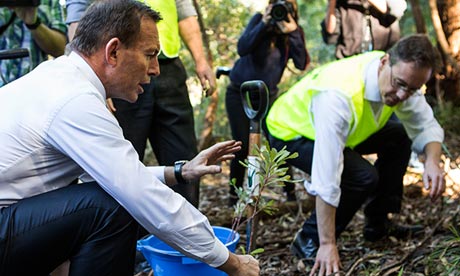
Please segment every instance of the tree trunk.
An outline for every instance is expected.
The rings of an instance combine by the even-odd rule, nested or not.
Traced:
[[[216,115],[217,108],[218,104],[218,91],[216,90],[212,95],[204,117],[203,128],[200,135],[198,139],[198,147],[199,151],[210,146],[213,141],[213,127]],[[213,68],[213,60],[209,45],[209,39],[206,33],[204,24],[200,8],[197,0],[193,0],[193,4],[197,12],[199,25],[202,32],[202,38],[206,53],[207,57],[208,64]]]
[[[443,62],[443,67],[441,73],[442,76],[438,79],[440,82],[440,87],[446,100],[453,101],[456,105],[460,104],[460,71],[459,67],[460,61],[460,0],[429,0],[431,11],[431,16]]]
[[[416,28],[417,33],[421,33],[426,34],[427,32],[425,21],[423,16],[419,1],[420,0],[409,0],[411,6]]]
[[[438,0],[438,7],[441,20],[447,43],[449,45],[448,58],[448,62],[446,62],[446,70],[445,74],[446,78],[442,83],[442,88],[446,91],[445,94],[448,99],[452,99],[458,104],[460,104],[460,70],[459,66],[460,62],[460,0]]]

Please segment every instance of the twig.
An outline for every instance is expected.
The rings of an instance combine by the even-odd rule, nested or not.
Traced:
[[[370,260],[368,259],[378,258],[384,256],[384,254],[373,254],[369,255],[366,255],[360,258],[356,261],[355,261],[351,267],[347,272],[345,275],[348,276],[354,275],[353,273],[357,266],[365,261]]]
[[[400,270],[402,265],[399,265],[389,270],[384,274],[382,275],[385,276],[391,275],[391,274],[396,272]]]

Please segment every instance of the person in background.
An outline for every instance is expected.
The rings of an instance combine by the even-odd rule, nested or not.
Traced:
[[[386,51],[395,43],[400,39],[400,31],[399,20],[403,15],[407,7],[406,0],[329,0],[325,18],[321,24],[324,43],[336,45],[335,57],[339,59],[361,53],[374,50],[381,50]]]
[[[106,107],[106,98],[120,98],[134,103],[143,91],[142,85],[160,73],[157,57],[160,47],[156,23],[161,19],[159,14],[141,2],[132,0],[99,1],[90,7],[80,22],[71,45],[72,53],[41,64],[30,73],[0,88],[0,173],[0,275],[48,275],[53,269],[66,260],[70,260],[70,275],[132,275],[138,230],[141,226],[187,256],[200,260],[231,275],[240,276],[260,275],[258,261],[251,256],[233,254],[215,236],[207,218],[182,197],[167,186],[177,184],[178,180],[172,166],[147,167],[141,163],[131,143],[125,139],[118,123]],[[180,177],[188,181],[199,179],[204,174],[221,172],[219,162],[234,158],[234,152],[241,148],[240,142],[226,140],[203,151],[179,169]],[[78,176],[82,183],[69,185]]]
[[[295,0],[287,0],[285,4],[286,16],[277,20],[272,16],[272,10],[276,0],[271,0],[263,13],[256,13],[251,19],[238,41],[238,53],[240,57],[236,62],[229,75],[231,81],[227,88],[226,97],[226,108],[233,138],[243,142],[243,149],[236,154],[236,158],[231,161],[230,170],[230,178],[235,180],[236,187],[242,187],[246,169],[239,163],[247,159],[249,143],[249,128],[250,122],[244,111],[240,88],[241,84],[250,80],[263,80],[269,89],[269,107],[278,96],[278,84],[290,58],[298,70],[305,70],[310,60],[306,47],[303,29],[298,23],[298,7]],[[286,183],[285,189],[288,195],[288,199],[295,199],[293,183]],[[237,198],[233,185],[230,189],[229,206],[235,205]],[[262,127],[265,132],[265,119]]]
[[[407,8],[407,4],[405,0],[329,0],[328,9],[325,19],[322,23],[322,33],[324,42],[328,44],[332,44],[336,45],[336,58],[339,59],[372,50],[381,50],[386,51],[400,39],[400,28],[399,21]],[[420,162],[416,153],[412,151],[410,160],[408,165],[414,168],[423,169],[423,164]],[[390,119],[393,120],[399,120],[394,114]]]
[[[400,40],[387,52],[373,51],[343,59],[324,65],[312,71],[276,100],[267,116],[270,144],[279,150],[286,145],[288,151],[299,153],[299,157],[289,163],[311,175],[311,181],[304,184],[308,193],[316,197],[316,207],[296,235],[291,246],[292,253],[298,257],[315,261],[310,275],[330,275],[340,270],[340,260],[336,240],[360,207],[364,204],[365,225],[362,236],[370,242],[389,236],[404,238],[423,232],[423,226],[400,225],[390,219],[388,214],[400,212],[403,189],[403,180],[411,150],[425,154],[423,181],[426,189],[430,189],[430,196],[433,201],[441,196],[445,188],[443,172],[440,166],[441,148],[444,132],[434,117],[432,111],[420,89],[431,77],[437,60],[437,52],[426,35],[411,35]],[[378,158],[373,165],[361,155],[376,153]],[[389,119],[394,111],[400,121]]]
[[[152,78],[149,84],[144,85],[145,93],[139,96],[139,101],[132,103],[117,99],[113,100],[113,105],[110,105],[123,130],[125,137],[132,142],[139,155],[140,160],[144,159],[147,140],[149,140],[159,165],[174,165],[176,160],[180,160],[175,166],[181,167],[185,161],[190,159],[197,154],[197,142],[195,134],[193,111],[190,101],[186,84],[187,75],[179,55],[182,40],[190,52],[195,63],[196,73],[207,96],[212,94],[217,86],[214,74],[206,59],[202,43],[201,31],[197,19],[197,14],[190,0],[150,0],[144,2],[151,7],[159,11],[163,18],[158,24],[161,48],[159,59],[161,73],[158,77]],[[66,21],[69,25],[69,37],[72,38],[72,32],[90,1],[67,0],[68,17]],[[185,184],[173,188],[198,208],[199,201],[199,180]]]
[[[65,35],[67,31],[63,16],[61,7],[58,0],[42,0],[38,7],[31,6],[29,7],[0,7],[0,50],[10,50],[24,48],[29,50],[29,57],[23,58],[4,60],[0,60],[0,74],[2,77],[0,80],[0,87],[24,75],[34,68],[43,61],[47,60],[49,55],[57,57],[63,54],[67,40]]]

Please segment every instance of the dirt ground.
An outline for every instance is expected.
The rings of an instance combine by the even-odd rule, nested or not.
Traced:
[[[364,217],[361,211],[357,213],[345,232],[341,236],[338,241],[339,250],[341,255],[343,268],[341,275],[460,275],[460,264],[450,272],[444,262],[451,261],[447,256],[437,258],[430,255],[436,250],[453,245],[449,241],[452,237],[452,231],[448,228],[453,225],[458,229],[460,225],[458,215],[460,211],[459,199],[460,183],[460,170],[456,164],[452,169],[446,168],[447,175],[446,179],[447,187],[444,199],[432,203],[423,187],[420,171],[414,170],[409,168],[405,178],[404,196],[402,212],[392,218],[403,224],[421,224],[426,227],[425,234],[418,237],[406,240],[399,240],[393,237],[389,237],[375,243],[365,242],[362,236]],[[289,245],[312,207],[309,198],[301,184],[296,185],[297,203],[285,202],[285,197],[280,190],[268,196],[276,200],[279,210],[272,216],[265,215],[260,218],[258,226],[256,248],[264,248],[264,252],[258,256],[262,271],[261,275],[306,275],[310,267],[290,254]],[[207,177],[203,179],[201,194],[200,210],[208,216],[212,225],[217,225],[231,227],[233,215],[233,209],[228,206],[228,167],[224,165],[224,173],[218,176]],[[238,230],[241,235],[240,245],[245,245],[245,228]],[[296,173],[295,178],[303,177],[303,174]],[[454,246],[459,247],[458,241]]]

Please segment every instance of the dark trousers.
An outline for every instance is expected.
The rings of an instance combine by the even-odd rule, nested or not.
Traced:
[[[401,123],[391,119],[383,128],[353,149],[349,148],[344,148],[344,162],[340,185],[341,191],[340,203],[336,211],[336,232],[337,238],[348,224],[360,207],[365,203],[364,213],[368,217],[382,217],[390,213],[399,213],[401,206],[403,187],[403,179],[411,153],[411,143]],[[272,146],[279,149],[286,145],[289,152],[299,152],[299,157],[289,161],[293,165],[310,174],[313,160],[314,141],[304,138],[286,142],[282,141],[270,136],[270,142]],[[302,229],[304,234],[319,244],[316,215],[314,210],[311,215],[305,222]],[[378,158],[374,166],[360,155],[376,153]]]
[[[71,260],[70,275],[132,275],[134,266],[135,247],[138,230],[138,224],[115,200],[99,187],[95,182],[72,185],[25,199],[0,210],[0,275],[5,276],[35,275],[37,276],[48,275],[58,266],[66,260]]]
[[[138,153],[141,161],[143,161],[147,140],[149,140],[159,165],[170,166],[179,160],[192,160],[197,154],[197,141],[195,136],[193,110],[190,101],[186,84],[186,72],[179,58],[159,60],[161,73],[158,77],[152,78],[150,84],[144,86],[144,92],[134,104],[118,99],[113,100],[116,110],[115,115],[123,131],[125,138],[131,142]],[[199,201],[199,181],[185,185],[178,185],[172,188],[184,197],[197,208]]]
[[[235,179],[235,183],[237,187],[242,187],[243,185],[246,168],[239,163],[244,162],[248,155],[249,151],[250,120],[249,120],[244,111],[242,99],[240,93],[240,86],[231,82],[227,88],[226,97],[226,108],[233,139],[242,142],[242,146],[241,150],[235,153],[235,158],[230,161],[230,179]],[[290,193],[294,191],[295,187],[293,183],[285,183],[284,190],[285,192]],[[261,131],[264,136],[268,131],[266,127],[265,118],[261,119]],[[269,106],[270,108],[277,95],[269,95]],[[232,186],[230,192],[230,196],[236,196],[236,192]]]

